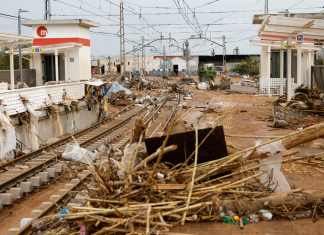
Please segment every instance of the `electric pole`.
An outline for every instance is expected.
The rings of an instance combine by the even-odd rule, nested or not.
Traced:
[[[111,73],[111,67],[110,56],[108,57],[109,61],[108,63],[109,67],[109,73]]]
[[[266,15],[268,15],[268,0],[265,0],[265,4],[264,13]]]
[[[184,45],[186,46],[186,49],[183,48],[184,56],[186,59],[186,72],[189,77],[189,62],[190,52],[188,48],[189,46],[188,38],[185,43],[184,41]]]
[[[45,0],[45,12],[44,19],[46,20],[50,20],[51,18],[51,4],[50,0]]]
[[[223,73],[225,76],[226,68],[226,48],[225,39],[225,35],[223,35]]]
[[[120,2],[120,65],[121,77],[125,72],[126,74],[126,68],[125,51],[125,46],[124,29],[124,11],[123,2]]]
[[[167,72],[166,65],[167,67],[166,60],[166,55],[165,46],[163,46],[163,50],[164,62],[164,75],[167,76]]]
[[[142,35],[142,66],[141,75],[144,75],[145,67],[145,59],[144,44],[144,38]]]
[[[20,43],[19,48],[19,81],[22,82],[23,82],[22,71],[22,47]],[[29,11],[19,9],[18,14],[18,34],[21,35],[21,13],[23,12],[27,12]]]
[[[135,70],[135,60],[136,62],[135,55],[135,47],[133,44],[133,60],[132,71],[134,74]]]

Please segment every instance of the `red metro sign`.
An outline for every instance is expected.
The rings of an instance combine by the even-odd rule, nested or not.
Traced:
[[[41,26],[37,28],[37,35],[40,37],[46,37],[48,32],[47,28],[43,26]]]

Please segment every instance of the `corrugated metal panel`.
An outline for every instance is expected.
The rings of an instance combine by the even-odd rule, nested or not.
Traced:
[[[57,104],[62,103],[63,101],[63,97],[64,89],[66,89],[66,86],[64,85],[54,85],[52,86],[46,86],[46,90],[47,92],[51,97],[51,99],[52,103]]]
[[[37,87],[33,88],[19,89],[17,90],[0,92],[0,99],[3,100],[3,104],[7,105],[7,110],[10,116],[11,115],[24,112],[27,110],[21,101],[20,96],[26,98],[34,109],[39,109],[39,108],[48,106],[54,103],[57,104],[62,103],[63,99],[63,94],[65,90],[67,94],[67,97],[71,97],[77,99],[81,99],[85,94],[85,83],[74,83],[72,84],[68,84],[45,86]],[[51,100],[49,97],[50,94]]]
[[[72,97],[76,99],[81,99],[84,95],[85,97],[85,84],[83,83],[79,84],[71,84],[67,86],[67,97]]]
[[[34,109],[39,109],[39,108],[48,106],[52,105],[52,102],[50,100],[45,88],[43,87],[40,88],[36,87],[38,88],[33,88],[21,89],[17,90],[18,94],[22,97],[26,98]]]
[[[6,105],[7,107],[6,109],[10,116],[18,113],[21,113],[27,111],[20,98],[18,93],[16,92],[2,92],[4,93],[0,93],[0,99],[3,100],[3,105]]]

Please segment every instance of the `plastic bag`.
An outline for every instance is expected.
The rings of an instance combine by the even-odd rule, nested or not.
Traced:
[[[82,148],[81,147],[81,152],[78,146],[67,145],[65,151],[62,155],[62,156],[65,160],[72,161],[81,162],[85,164],[89,164],[92,165],[93,161],[101,155],[97,152],[99,151],[94,151],[88,152],[86,149]],[[85,155],[86,159],[84,157]]]
[[[139,143],[135,142],[137,143],[129,144],[127,144],[124,150],[124,155],[121,161],[120,167],[124,169],[128,169],[128,166],[131,155],[133,155],[131,161],[132,161],[132,163],[131,167],[133,167],[137,166],[140,162],[139,157],[143,159],[147,157],[147,150],[145,144],[145,142],[142,142],[140,147],[139,147],[137,152],[137,156],[135,156],[136,149],[134,152],[133,151],[137,146]],[[133,154],[131,153],[133,152]]]
[[[9,119],[3,114],[5,113],[0,113],[0,119],[2,127],[0,131],[0,159],[4,159],[5,158],[5,154],[8,153],[16,148],[16,141],[15,130],[13,126],[11,125]]]

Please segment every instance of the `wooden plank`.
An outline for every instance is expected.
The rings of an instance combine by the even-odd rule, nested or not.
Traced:
[[[155,190],[179,190],[187,188],[189,186],[186,184],[156,184],[152,186],[152,189]]]

